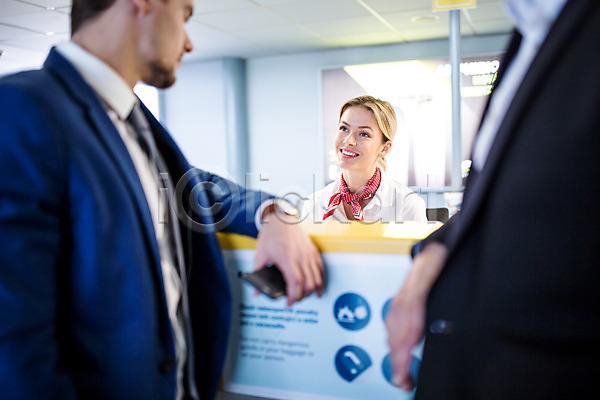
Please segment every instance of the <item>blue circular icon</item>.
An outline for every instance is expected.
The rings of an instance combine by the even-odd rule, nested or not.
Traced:
[[[387,316],[390,307],[391,306],[392,298],[389,298],[384,304],[382,310],[382,318],[385,323]]]
[[[341,348],[337,353],[335,357],[335,366],[338,373],[342,378],[348,382],[352,382],[354,380],[372,365],[371,359],[365,350],[357,346],[348,345]]]
[[[393,368],[392,366],[390,354],[388,353],[384,358],[382,362],[381,369],[382,367],[382,372],[386,380],[390,383],[392,383],[392,374]]]
[[[381,365],[382,372],[386,380],[392,385],[393,372],[393,368],[389,352],[384,358]],[[411,362],[409,366],[409,374],[413,381],[416,386],[417,380],[420,367],[421,360],[413,354],[411,357]]]
[[[344,328],[350,330],[359,330],[365,327],[368,323],[370,319],[370,308],[366,300],[358,294],[352,293],[345,293],[337,299],[334,305],[334,317],[339,324]]]

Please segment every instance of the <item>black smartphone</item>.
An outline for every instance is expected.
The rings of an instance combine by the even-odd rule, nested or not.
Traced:
[[[249,273],[245,273],[239,272],[239,276],[244,280],[252,285],[261,292],[274,299],[284,296],[286,292],[286,284],[282,274],[273,264],[269,264],[262,269]]]

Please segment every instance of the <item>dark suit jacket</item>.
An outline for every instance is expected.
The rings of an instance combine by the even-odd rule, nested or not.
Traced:
[[[0,180],[0,389],[2,399],[164,399],[173,400],[175,391],[174,344],[167,313],[159,254],[150,214],[141,184],[126,148],[96,94],[66,60],[53,49],[42,70],[18,74],[0,80],[0,170],[3,176]],[[188,271],[196,381],[202,399],[214,398],[227,345],[230,316],[230,293],[214,227],[256,237],[254,213],[264,196],[206,172],[191,168],[169,135],[145,109],[161,153],[166,161],[185,215],[180,224]],[[209,209],[212,205],[219,211],[215,216]]]
[[[600,2],[593,0],[571,0],[566,5],[548,35],[509,108],[492,146],[485,167],[468,179],[461,211],[428,240],[440,240],[449,247],[449,258],[433,288],[428,299],[426,340],[416,399],[541,399],[584,398],[591,393],[599,394],[600,370],[600,271],[596,247],[600,238],[600,225],[597,218],[600,202]]]

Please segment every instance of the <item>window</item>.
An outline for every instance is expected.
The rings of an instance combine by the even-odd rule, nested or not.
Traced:
[[[336,179],[338,172],[333,142],[337,127],[339,110],[344,102],[359,95],[368,94],[388,101],[394,106],[398,121],[398,127],[391,154],[388,158],[388,172],[397,180],[413,188],[446,188],[451,185],[452,167],[452,119],[450,65],[447,59],[432,59],[373,64],[349,65],[335,69],[322,70],[323,116],[322,126],[324,139],[326,183]],[[461,63],[461,102],[462,150],[463,158],[468,158],[479,123],[500,63],[498,56],[464,58]],[[467,160],[461,164],[468,165]]]

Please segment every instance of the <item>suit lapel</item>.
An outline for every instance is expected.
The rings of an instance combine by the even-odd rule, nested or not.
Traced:
[[[190,167],[186,159],[167,131],[162,126],[140,100],[141,107],[149,124],[158,149],[166,164],[174,184],[176,184],[178,179],[187,171],[188,171]]]
[[[206,172],[191,167],[184,155],[168,133],[154,117],[148,109],[142,104],[142,108],[150,125],[158,149],[166,164],[175,189],[176,203],[177,211],[183,225],[180,222],[180,226],[194,229],[193,226],[198,223],[205,226],[212,225],[215,223],[212,213],[198,213],[185,208],[191,206],[189,203],[193,197],[193,201],[197,203],[194,207],[199,207],[205,210],[211,209],[211,203],[206,195],[206,191],[203,180],[200,176]],[[188,211],[191,215],[187,215]]]
[[[52,49],[44,65],[59,79],[75,101],[79,103],[85,111],[91,121],[90,127],[93,129],[107,154],[111,157],[126,182],[130,194],[135,200],[137,214],[144,227],[146,241],[149,249],[154,259],[155,271],[161,277],[159,252],[156,242],[154,227],[151,216],[142,186],[128,151],[114,125],[108,116],[97,94],[83,79],[70,63],[54,49]]]
[[[492,89],[492,93],[489,97],[484,109],[483,116],[487,113],[491,99],[496,88],[501,82],[506,72],[508,66],[516,55],[520,45],[522,38],[521,34],[515,30],[508,45],[507,49],[505,53],[500,67],[497,73],[497,77],[493,84]],[[481,121],[483,123],[483,117]],[[479,128],[481,128],[481,122]]]
[[[508,67],[516,55],[520,45],[522,38],[521,34],[515,30],[514,31],[505,53],[499,70],[497,74],[497,77],[493,84],[492,92],[488,99],[483,112],[483,116],[487,113],[491,100],[494,95],[494,90],[501,82],[505,74]],[[478,171],[474,168],[472,168],[468,176],[463,198],[463,205],[467,203],[470,196],[471,189],[475,180],[478,175]],[[480,130],[483,123],[483,118],[482,118],[478,127],[478,131]]]
[[[461,211],[460,222],[456,235],[449,244],[452,249],[459,242],[475,220],[490,191],[506,150],[510,145],[528,107],[538,94],[538,88],[555,64],[559,61],[564,48],[569,45],[571,35],[583,21],[588,9],[594,1],[568,1],[538,52],[512,102],[507,111],[506,115],[499,128],[489,153],[485,166],[477,175],[476,179],[469,179],[469,184],[465,191],[465,200]]]

